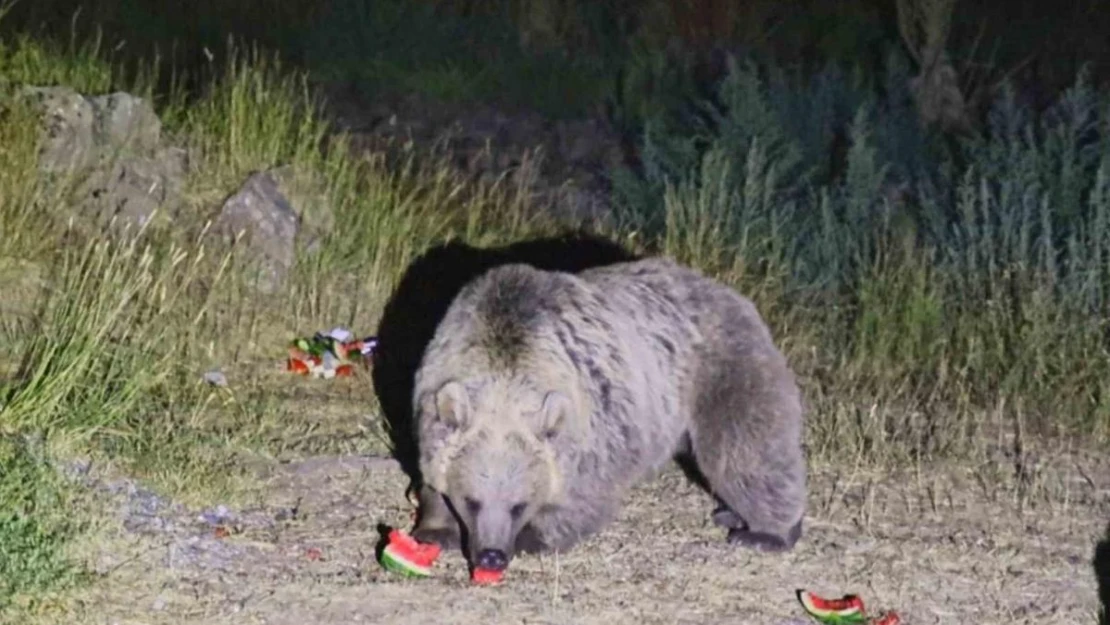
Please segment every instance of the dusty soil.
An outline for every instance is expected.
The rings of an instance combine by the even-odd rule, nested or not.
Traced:
[[[872,611],[896,609],[907,623],[1096,623],[1099,598],[1092,558],[1110,520],[1110,461],[1094,455],[1060,460],[1040,469],[1021,499],[1009,478],[980,467],[924,467],[895,476],[814,467],[807,534],[794,552],[786,555],[763,555],[728,546],[709,520],[710,501],[675,468],[635,491],[617,522],[578,550],[558,556],[517,558],[500,587],[471,587],[461,553],[445,552],[432,578],[408,581],[382,569],[374,557],[381,525],[409,527],[411,508],[403,493],[407,481],[391,459],[369,457],[323,457],[274,466],[267,472],[261,506],[237,511],[187,510],[123,481],[96,485],[119,513],[98,542],[93,564],[103,576],[84,596],[77,623],[266,623],[270,624],[379,623],[573,623],[614,625],[620,623],[745,623],[779,625],[807,622],[794,593],[804,587],[827,596],[858,592]],[[230,527],[230,535],[221,538],[216,527]]]

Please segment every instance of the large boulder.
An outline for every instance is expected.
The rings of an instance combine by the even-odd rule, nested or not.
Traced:
[[[333,229],[335,217],[332,206],[328,202],[328,180],[318,172],[295,167],[290,164],[268,170],[281,193],[290,203],[299,219],[297,242],[306,252],[313,253],[319,249],[324,239]]]
[[[39,169],[47,175],[73,176],[75,218],[86,225],[99,228],[113,222],[118,226],[142,226],[159,208],[172,217],[182,202],[182,191],[188,167],[188,159],[184,149],[161,146],[161,121],[148,101],[124,92],[88,97],[66,87],[25,87],[23,92],[38,108],[42,117],[43,133],[39,156]]]

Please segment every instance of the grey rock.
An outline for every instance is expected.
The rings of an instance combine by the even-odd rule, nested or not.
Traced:
[[[323,240],[333,229],[334,217],[330,204],[320,199],[327,197],[327,180],[311,172],[300,171],[290,165],[251,174],[239,190],[225,201],[216,219],[215,230],[229,240],[241,235],[240,244],[249,249],[250,259],[259,265],[259,289],[270,294],[280,287],[293,264],[299,249],[311,254],[319,249]]]
[[[308,172],[286,165],[269,170],[270,175],[276,183],[279,191],[289,202],[299,219],[298,244],[308,253],[318,250],[323,240],[334,228],[334,212],[327,200],[327,180],[315,172]]]
[[[151,105],[144,99],[122,92],[99,96],[87,97],[68,87],[59,86],[43,87],[29,86],[22,89],[24,97],[29,98],[42,114],[45,135],[39,166],[45,171],[70,171],[97,165],[99,160],[111,160],[121,151],[131,154],[151,156],[158,150],[161,139],[161,122]]]
[[[124,150],[135,153],[149,155],[158,149],[161,137],[161,122],[150,103],[143,99],[124,92],[115,93],[89,98],[94,114],[93,132],[96,143],[101,150]]]
[[[166,146],[158,149],[152,158],[159,164],[159,170],[164,178],[164,186],[166,193],[163,203],[169,204],[178,209],[183,202],[184,187],[190,170],[190,160],[187,150],[174,146]]]
[[[43,125],[43,137],[39,157],[39,168],[47,172],[70,172],[87,167],[95,162],[96,154],[94,135],[95,112],[93,106],[84,96],[67,87],[24,87],[22,93],[41,112]]]
[[[182,189],[185,175],[178,150],[170,148],[158,152],[155,156],[122,158],[105,163],[105,169],[95,171],[85,181],[81,188],[82,198],[78,201],[79,211],[101,226],[106,225],[114,219],[118,226],[144,226],[158,209],[165,209],[171,217],[180,206]]]
[[[201,511],[197,518],[200,522],[211,526],[215,526],[230,522],[234,520],[232,513],[226,506],[221,504],[214,508]]]
[[[219,387],[224,387],[228,386],[228,382],[224,372],[217,370],[213,370],[205,373],[202,379],[208,384]]]
[[[39,110],[42,116],[43,134],[39,163],[40,171],[49,174],[74,174],[74,216],[80,224],[99,229],[111,224],[122,227],[144,226],[159,208],[172,217],[183,203],[182,192],[188,169],[187,153],[179,148],[161,146],[161,123],[153,108],[146,100],[123,92],[87,97],[67,87],[25,87],[22,92]]]
[[[258,286],[263,293],[272,293],[279,288],[294,263],[296,239],[301,220],[292,205],[282,192],[276,179],[270,172],[258,172],[251,175],[237,192],[232,195],[224,202],[214,225],[216,231],[231,240],[241,236],[240,244],[245,246],[260,271]]]
[[[121,511],[122,517],[122,525],[127,531],[142,534],[160,534],[174,531],[176,524],[169,515],[175,506],[147,488],[137,487],[134,483],[128,482],[119,489],[128,494],[126,504]]]

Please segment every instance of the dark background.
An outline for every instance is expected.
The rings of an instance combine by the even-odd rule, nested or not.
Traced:
[[[689,65],[704,79],[713,77],[714,58],[722,51],[745,52],[789,67],[816,68],[830,62],[876,74],[889,53],[904,53],[894,0],[802,0],[797,2],[700,0],[546,0],[528,3],[505,0],[379,0],[241,0],[237,2],[205,0],[161,2],[138,0],[21,0],[10,6],[0,25],[5,34],[28,33],[68,43],[100,33],[103,49],[124,64],[160,55],[164,85],[173,79],[194,81],[223,58],[229,38],[280,52],[284,61],[311,70],[316,80],[349,82],[370,95],[392,90],[430,90],[448,98],[496,100],[533,107],[553,116],[572,116],[595,110],[617,90],[617,83],[645,56],[662,53],[672,64]],[[975,2],[956,1],[946,47],[967,91],[1010,77],[1034,103],[1045,104],[1087,64],[1096,82],[1104,83],[1110,67],[1110,14],[1099,0]]]

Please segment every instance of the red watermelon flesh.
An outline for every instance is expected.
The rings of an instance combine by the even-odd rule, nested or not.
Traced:
[[[826,623],[861,623],[865,621],[863,600],[855,595],[847,595],[839,599],[826,599],[808,591],[799,591],[799,598],[807,612],[819,620]]]
[[[491,569],[475,568],[471,574],[471,579],[473,583],[483,585],[495,584],[501,581],[504,572]]]

